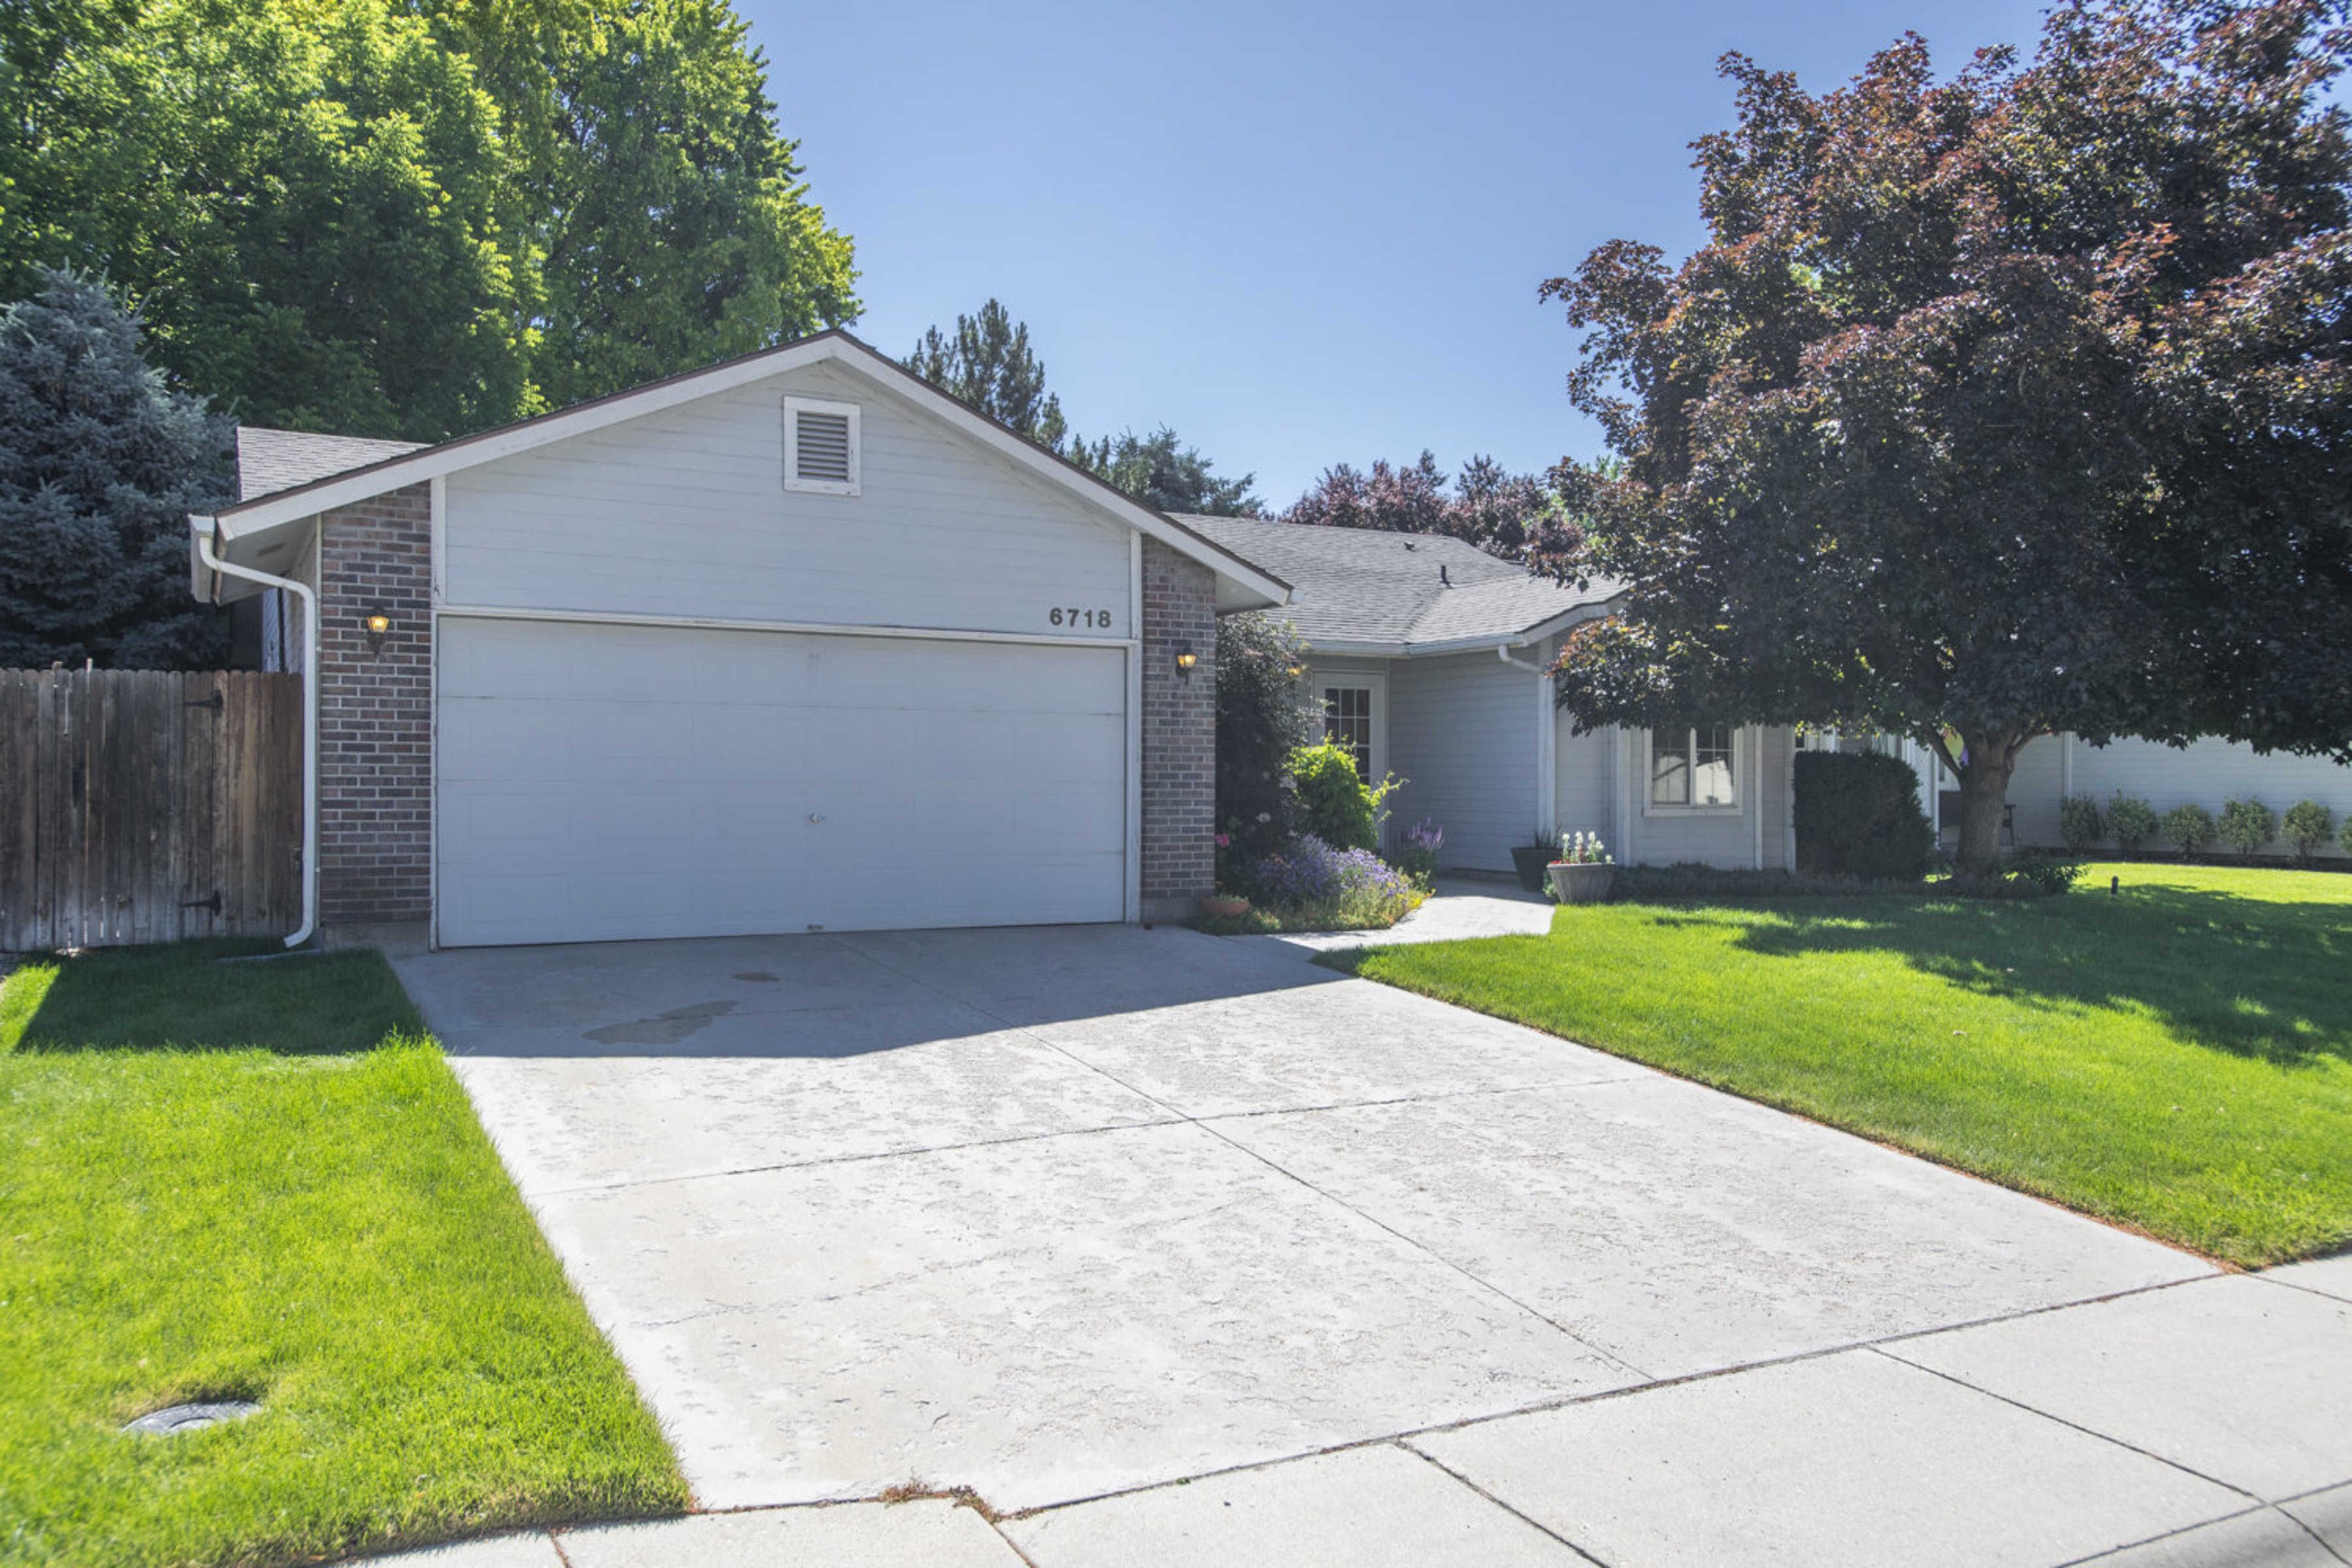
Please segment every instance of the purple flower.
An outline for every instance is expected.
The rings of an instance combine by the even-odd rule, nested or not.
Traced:
[[[1411,891],[1403,877],[1370,850],[1339,850],[1313,836],[1305,836],[1285,852],[1265,858],[1257,868],[1258,881],[1272,902],[1298,904],[1320,902],[1361,890],[1401,899]]]

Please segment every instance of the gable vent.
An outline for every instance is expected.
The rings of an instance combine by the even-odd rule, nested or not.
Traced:
[[[791,397],[785,398],[785,487],[789,489],[846,495],[858,494],[859,463],[859,410],[856,405]]]

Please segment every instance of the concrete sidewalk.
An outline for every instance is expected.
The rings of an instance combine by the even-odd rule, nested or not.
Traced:
[[[942,1500],[787,1508],[507,1536],[380,1561],[407,1568],[2052,1568],[2094,1562],[2115,1568],[2339,1568],[2352,1558],[2352,1256],[2252,1276],[2215,1278],[1335,1450],[995,1520]]]

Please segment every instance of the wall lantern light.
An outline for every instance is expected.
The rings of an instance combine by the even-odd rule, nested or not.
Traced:
[[[1286,668],[1288,676],[1295,680],[1301,679],[1307,668],[1301,663],[1292,662]]]
[[[1197,657],[1188,645],[1180,647],[1175,656],[1175,661],[1181,676],[1188,681],[1197,660]]]
[[[363,621],[367,648],[370,654],[379,653],[388,637],[392,625],[391,617],[380,608],[370,613]]]

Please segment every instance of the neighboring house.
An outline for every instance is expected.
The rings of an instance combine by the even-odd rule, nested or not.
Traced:
[[[244,499],[194,526],[196,595],[229,604],[286,583],[278,664],[309,668],[316,705],[314,909],[323,926],[404,926],[451,946],[871,928],[1133,920],[1184,910],[1213,884],[1214,616],[1284,603],[1285,582],[982,417],[845,333],[832,332],[479,436],[418,449],[256,430],[240,440]],[[318,597],[308,625],[293,584]]]
[[[1327,733],[1352,749],[1368,778],[1392,773],[1408,782],[1391,799],[1391,836],[1425,818],[1444,827],[1441,863],[1451,869],[1509,870],[1511,847],[1579,830],[1598,832],[1622,863],[1698,861],[1727,868],[1782,868],[1795,864],[1790,818],[1793,739],[1787,728],[1709,724],[1665,731],[1609,729],[1580,736],[1556,701],[1548,667],[1570,626],[1612,613],[1620,590],[1605,581],[1587,591],[1563,586],[1448,537],[1204,517],[1181,517],[1183,523],[1291,584],[1293,600],[1281,613],[1309,645],[1307,689],[1324,709]]]
[[[2030,742],[2019,757],[2008,791],[2016,839],[2023,845],[2059,846],[2059,803],[2071,794],[2094,796],[2103,814],[2115,793],[2144,798],[2160,814],[2184,804],[2200,804],[2218,816],[2227,798],[2259,798],[2276,817],[2299,800],[2315,799],[2329,806],[2338,823],[2352,817],[2352,769],[2323,757],[2257,753],[2250,746],[2210,737],[2179,748],[2128,738],[2095,747],[2067,732]],[[2340,865],[2347,858],[2339,840],[2331,837],[2319,852],[2320,858]],[[2293,845],[2275,840],[2263,853],[2279,856],[2293,854]]]

